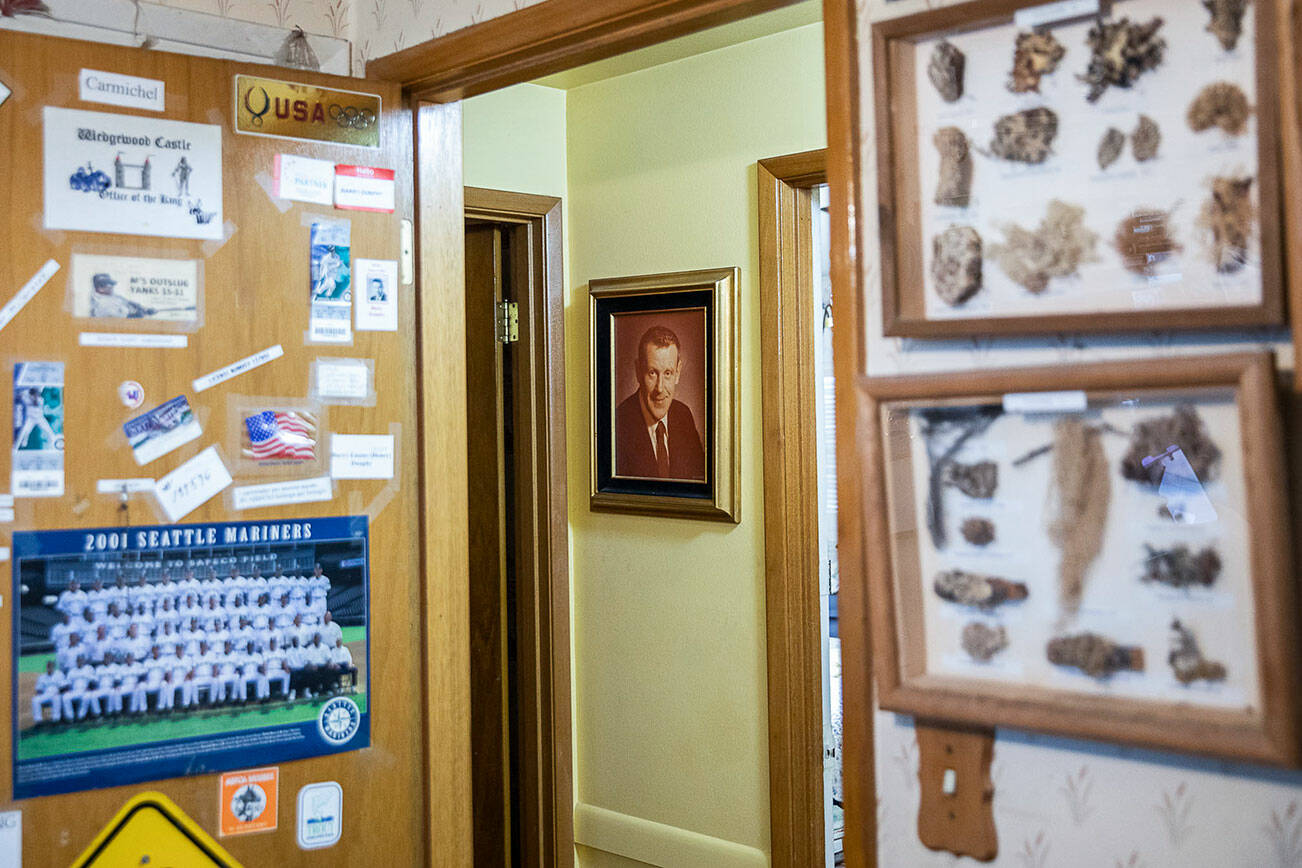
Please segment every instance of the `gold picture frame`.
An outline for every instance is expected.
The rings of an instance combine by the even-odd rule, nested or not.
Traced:
[[[590,318],[590,506],[591,510],[739,523],[740,519],[739,376],[737,289],[740,269],[733,267],[593,280],[589,284]]]

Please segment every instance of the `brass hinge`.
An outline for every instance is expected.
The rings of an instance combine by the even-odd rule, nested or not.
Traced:
[[[518,306],[517,302],[504,301],[497,304],[495,333],[498,341],[504,344],[515,343],[518,339]]]

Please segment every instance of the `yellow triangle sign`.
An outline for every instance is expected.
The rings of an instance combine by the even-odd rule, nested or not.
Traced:
[[[145,792],[132,797],[73,864],[73,868],[212,868],[243,868],[240,864],[223,849],[173,802],[161,793]]]

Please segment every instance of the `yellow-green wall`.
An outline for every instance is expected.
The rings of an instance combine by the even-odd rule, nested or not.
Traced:
[[[522,84],[463,101],[463,178],[465,185],[566,198],[566,91],[530,84]]]

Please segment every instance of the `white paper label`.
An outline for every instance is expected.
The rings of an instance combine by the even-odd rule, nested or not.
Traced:
[[[391,213],[395,210],[395,172],[391,170],[351,165],[340,165],[336,167],[334,200],[336,208]]]
[[[17,314],[38,292],[60,268],[59,264],[51,258],[38,271],[0,310],[0,329],[4,328]]]
[[[331,438],[331,476],[336,479],[392,479],[394,474],[394,437],[390,435],[358,435],[334,434]]]
[[[1059,0],[1061,1],[1017,10],[1014,14],[1014,22],[1019,29],[1031,29],[1044,24],[1096,15],[1099,11],[1099,0]]]
[[[331,161],[315,159],[287,154],[276,154],[274,163],[275,195],[280,198],[319,204],[329,206],[333,204],[333,189],[335,178],[335,167]]]
[[[192,387],[196,393],[204,391],[227,380],[279,358],[283,355],[283,349],[281,345],[275,345],[192,381]]]
[[[235,510],[242,510],[284,505],[327,501],[333,498],[332,480],[329,476],[315,478],[237,487],[232,490],[232,505]]]
[[[114,333],[82,332],[79,336],[79,345],[89,347],[120,348],[188,348],[188,336],[184,335]]]
[[[1047,392],[1008,393],[1003,396],[1003,410],[1008,413],[1060,413],[1081,412],[1087,408],[1087,397],[1085,391],[1051,391]]]
[[[300,789],[297,800],[297,842],[300,848],[311,849],[330,847],[340,841],[342,830],[342,788],[336,781],[307,784]]]
[[[0,522],[6,523],[15,521],[15,513],[13,508],[0,507]]]
[[[0,507],[5,507],[10,508],[14,506],[14,499],[12,494],[2,494],[0,497]]]
[[[20,810],[0,812],[0,866],[7,868],[20,868],[22,861],[22,814]]]
[[[0,562],[7,562],[10,558],[10,549],[7,547],[0,547]],[[2,855],[2,851],[0,851],[0,855]]]
[[[223,463],[214,446],[210,446],[182,465],[156,482],[155,493],[169,521],[176,522],[203,504],[231,484],[232,478]]]
[[[160,111],[165,110],[165,83],[162,81],[91,69],[81,69],[79,79],[80,97],[82,101],[102,103],[124,107]]]
[[[397,290],[398,262],[391,260],[356,259],[354,263],[354,281],[356,316],[356,330],[361,331],[397,331]]]
[[[151,492],[155,487],[155,480],[148,478],[129,478],[125,479],[97,479],[97,492],[101,494],[116,494],[129,493]]]
[[[359,360],[320,359],[315,370],[317,375],[315,393],[317,398],[326,399],[365,400],[369,394],[369,369],[365,363]]]

